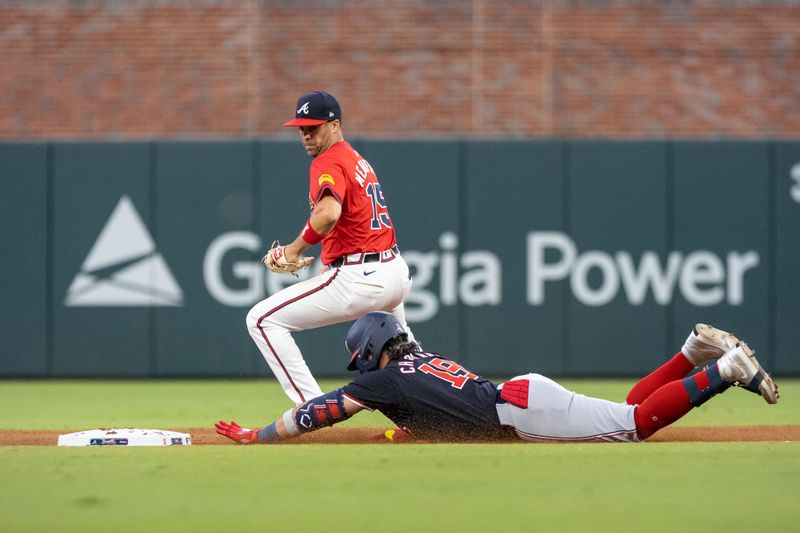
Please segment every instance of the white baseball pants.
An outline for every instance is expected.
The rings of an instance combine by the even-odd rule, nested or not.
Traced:
[[[586,396],[568,390],[551,379],[538,374],[529,374],[512,378],[529,380],[528,407],[523,409],[508,403],[496,405],[501,424],[513,426],[521,439],[537,441],[638,441],[634,416],[635,406]]]
[[[385,262],[354,263],[330,269],[312,278],[289,286],[255,305],[248,314],[246,321],[248,331],[289,398],[298,405],[323,394],[290,333],[355,320],[368,312],[377,311],[390,312],[407,328],[403,303],[411,288],[409,268],[400,255],[384,252],[382,258],[392,257]],[[342,358],[344,368],[347,359],[343,351]],[[343,346],[343,339],[334,345]],[[414,339],[409,328],[409,337]]]

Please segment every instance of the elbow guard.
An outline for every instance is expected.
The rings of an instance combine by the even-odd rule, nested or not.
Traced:
[[[344,406],[343,393],[341,388],[329,393],[315,398],[307,402],[297,409],[294,415],[294,421],[296,426],[300,433],[307,432],[329,426],[349,418]]]

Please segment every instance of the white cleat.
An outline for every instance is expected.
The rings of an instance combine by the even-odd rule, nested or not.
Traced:
[[[712,359],[719,359],[727,352],[738,345],[739,340],[735,335],[706,324],[698,323],[688,337],[681,350],[682,353],[696,366],[700,365]]]
[[[736,386],[741,387],[760,395],[770,404],[776,404],[779,398],[778,389],[772,379],[761,366],[751,349],[744,342],[740,342],[738,346],[728,351],[719,360],[717,364],[722,378]]]

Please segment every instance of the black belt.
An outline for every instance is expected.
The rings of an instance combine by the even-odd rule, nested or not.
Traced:
[[[399,248],[395,245],[390,249],[383,252],[361,253],[351,254],[337,258],[328,265],[332,268],[336,268],[345,265],[349,265],[365,263],[379,262],[388,262],[395,258],[399,253]]]

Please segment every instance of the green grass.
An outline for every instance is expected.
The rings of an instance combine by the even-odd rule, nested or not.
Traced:
[[[0,429],[89,429],[101,427],[154,427],[163,429],[197,427],[211,427],[216,420],[233,418],[241,423],[266,425],[292,405],[274,380],[234,381],[79,381],[0,381]],[[800,380],[779,380],[782,399],[776,406],[768,406],[751,393],[735,389],[693,411],[678,423],[685,426],[713,425],[800,424]],[[562,380],[564,386],[582,393],[615,401],[623,401],[633,382],[625,380]],[[344,424],[356,426],[379,427],[390,423],[379,413],[364,412]],[[340,380],[322,380],[321,387],[327,392],[345,383]]]
[[[266,425],[293,405],[274,380],[231,381],[0,381],[0,429],[88,429],[102,427],[153,427],[162,429],[204,427],[212,427],[217,419],[235,419],[241,423]],[[381,414],[366,412],[345,424],[380,427],[389,423]],[[320,384],[326,392],[341,386],[345,381],[322,380]]]
[[[537,444],[393,445],[204,446],[153,448],[96,447],[74,448],[26,446],[0,447],[0,531],[401,531],[482,530],[607,531],[792,530],[797,523],[796,496],[800,490],[800,442],[760,443]],[[290,405],[274,381],[108,382],[82,381],[0,381],[0,429],[88,429],[113,426],[173,428],[208,427],[218,418],[232,418],[252,425],[267,423]],[[782,398],[778,406],[769,406],[747,392],[733,389],[696,410],[678,423],[692,425],[800,424],[800,381],[780,380]],[[580,392],[622,401],[632,381],[565,381],[561,383]],[[378,414],[364,414],[345,423],[356,426],[388,426],[388,422]],[[325,391],[341,383],[324,382]]]
[[[635,445],[490,445],[210,447],[152,449],[71,449],[38,447],[0,450],[3,483],[0,488],[3,531],[228,531],[240,529],[275,531],[438,531],[454,528],[470,531],[512,528],[519,530],[680,531],[789,531],[797,520],[796,495],[800,487],[800,457],[797,443],[653,444]]]

